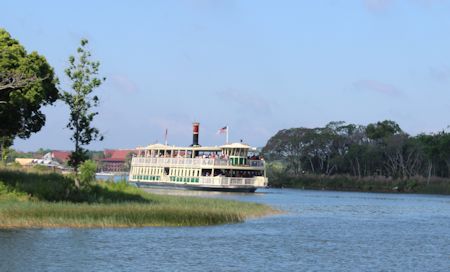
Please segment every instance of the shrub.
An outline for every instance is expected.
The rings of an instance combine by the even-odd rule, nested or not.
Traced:
[[[85,186],[89,184],[94,181],[95,181],[95,175],[97,168],[97,166],[95,162],[91,160],[86,160],[88,161],[83,162],[80,167],[80,171],[79,176],[81,184]]]
[[[37,172],[51,172],[51,169],[48,167],[44,165],[37,164],[35,165],[31,168]]]

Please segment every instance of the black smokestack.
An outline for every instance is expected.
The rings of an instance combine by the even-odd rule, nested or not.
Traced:
[[[199,124],[198,122],[194,122],[193,125],[193,141],[192,146],[199,146]]]

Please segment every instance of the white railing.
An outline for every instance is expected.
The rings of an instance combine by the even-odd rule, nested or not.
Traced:
[[[132,160],[132,166],[143,166],[150,165],[169,166],[174,165],[181,166],[179,165],[190,166],[194,165],[199,166],[231,166],[231,163],[227,160],[223,159],[201,158],[162,158],[140,157],[134,157]],[[247,164],[244,166],[257,167],[264,167],[264,161],[260,160],[247,160]]]
[[[262,179],[263,180],[256,178],[247,178],[225,177],[200,177],[199,184],[211,185],[224,186],[267,186],[266,181],[265,183],[265,178],[261,177]]]

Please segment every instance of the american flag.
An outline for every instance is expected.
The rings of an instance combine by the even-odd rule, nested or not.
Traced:
[[[221,128],[217,131],[217,135],[218,134],[226,133],[228,129],[228,128],[229,127],[225,126]]]

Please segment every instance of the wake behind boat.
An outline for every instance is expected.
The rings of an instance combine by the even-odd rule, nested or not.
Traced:
[[[268,183],[265,167],[265,161],[257,154],[256,149],[242,143],[235,143],[218,146],[204,147],[199,145],[198,141],[199,129],[199,123],[193,123],[193,144],[188,147],[182,147],[157,144],[137,148],[138,153],[137,156],[132,158],[131,167],[129,175],[129,182],[140,185],[180,187],[194,189],[224,191],[253,192],[258,188],[262,188],[267,187]]]

